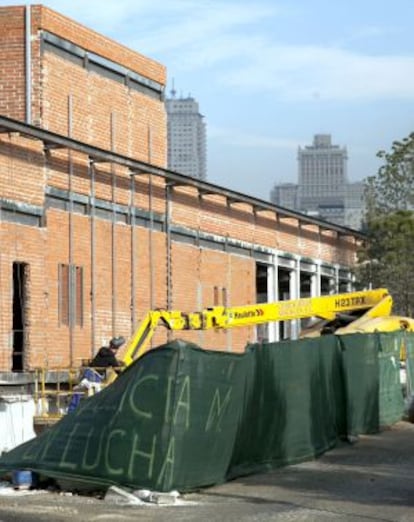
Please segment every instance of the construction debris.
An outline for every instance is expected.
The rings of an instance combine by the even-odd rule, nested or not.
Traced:
[[[142,505],[143,501],[138,498],[138,497],[122,488],[115,486],[110,486],[107,491],[104,498],[104,501],[112,504],[123,505]]]

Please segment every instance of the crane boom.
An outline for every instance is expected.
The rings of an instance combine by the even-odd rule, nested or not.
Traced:
[[[365,314],[370,318],[387,316],[391,313],[392,305],[392,298],[385,288],[379,289],[298,299],[231,307],[217,306],[194,312],[187,313],[176,310],[153,310],[148,312],[127,344],[121,355],[122,360],[127,366],[146,352],[157,325],[162,325],[170,330],[195,330],[224,329],[251,326],[265,323],[314,317],[331,321],[335,319],[339,314],[348,313],[355,314],[355,320]]]

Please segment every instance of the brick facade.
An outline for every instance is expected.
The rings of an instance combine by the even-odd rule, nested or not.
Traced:
[[[77,365],[90,356],[113,335],[130,335],[139,320],[148,309],[168,307],[188,311],[215,304],[239,305],[257,302],[257,265],[260,260],[274,270],[273,257],[284,254],[313,260],[321,265],[347,270],[355,260],[356,238],[290,218],[271,210],[256,213],[250,204],[213,193],[200,194],[194,187],[174,187],[167,202],[165,178],[139,174],[132,178],[126,168],[116,164],[100,163],[91,166],[86,155],[79,151],[47,148],[47,143],[4,131],[0,136],[0,229],[2,248],[0,259],[0,371],[11,371],[16,347],[14,331],[19,329],[19,318],[24,326],[23,369]],[[166,116],[163,99],[167,71],[163,66],[43,6],[32,6],[30,11],[31,29],[31,100],[30,123],[40,128],[107,150],[162,167],[166,165]],[[26,7],[0,7],[0,114],[21,121],[26,119],[25,61],[27,57],[25,24]],[[252,327],[222,332],[181,332],[179,337],[199,343],[207,348],[240,351],[256,337]],[[77,270],[73,288],[79,309],[69,311],[81,319],[69,326],[62,321],[62,282],[59,269],[70,264]],[[160,329],[154,337],[154,345],[166,341],[166,332]],[[168,240],[167,224],[173,232]]]

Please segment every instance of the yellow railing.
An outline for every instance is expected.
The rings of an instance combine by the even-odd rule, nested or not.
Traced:
[[[105,382],[95,383],[85,378],[85,372],[89,369],[83,368],[37,368],[34,373],[34,399],[36,407],[34,419],[35,426],[53,424],[59,420],[67,413],[75,395],[79,398],[92,395],[101,389]],[[88,370],[94,373],[94,370]]]

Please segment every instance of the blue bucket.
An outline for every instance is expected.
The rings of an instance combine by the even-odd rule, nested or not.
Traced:
[[[36,482],[36,478],[35,474],[28,470],[14,470],[12,473],[12,482],[13,486],[17,489],[29,489],[30,487],[34,487]]]

